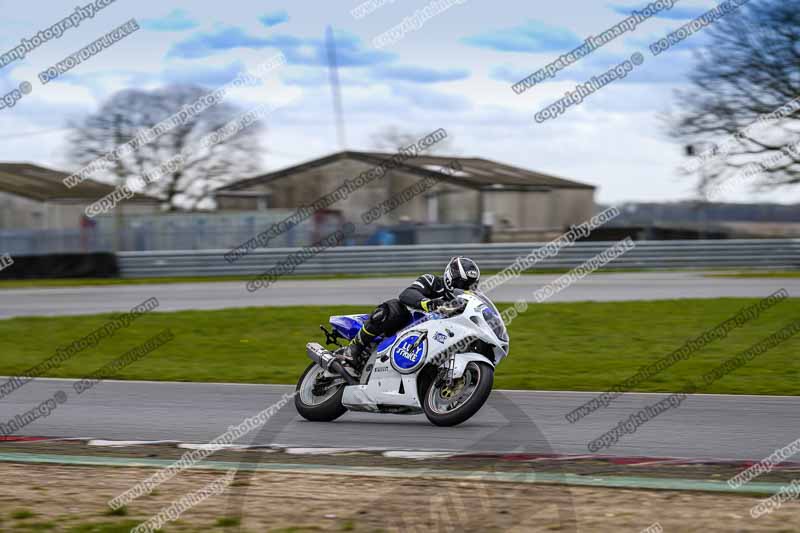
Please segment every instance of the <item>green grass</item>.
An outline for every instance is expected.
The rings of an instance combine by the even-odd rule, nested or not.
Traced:
[[[29,510],[25,509],[18,509],[20,510],[13,511],[10,515],[12,519],[21,520],[31,518],[36,515]]]
[[[707,299],[662,301],[562,303],[531,306],[510,325],[511,353],[498,367],[494,387],[506,389],[578,390],[603,390],[632,375],[639,367],[679,348],[684,342],[734,315],[741,308],[756,303],[756,299]],[[368,307],[343,306],[335,307],[284,307],[150,313],[139,318],[133,327],[125,328],[49,372],[49,377],[82,378],[168,327],[174,332],[175,339],[109,378],[152,380],[294,384],[308,363],[304,345],[309,341],[323,341],[318,325],[327,323],[329,315],[368,312]],[[53,354],[55,348],[69,343],[101,326],[111,315],[63,317],[26,317],[0,321],[0,375],[19,375]],[[730,333],[726,339],[715,341],[688,360],[679,363],[638,386],[637,390],[654,392],[678,390],[689,379],[693,379],[800,316],[800,299],[789,299],[777,305],[757,319]],[[706,392],[796,395],[800,366],[800,335],[754,359],[744,367],[713,384]],[[73,394],[70,384],[64,386]]]
[[[108,516],[127,516],[128,514],[128,510],[126,506],[122,506],[115,509],[110,509],[106,510],[104,514]]]
[[[216,520],[215,525],[217,527],[228,527],[237,526],[241,523],[241,519],[237,517],[221,517]]]

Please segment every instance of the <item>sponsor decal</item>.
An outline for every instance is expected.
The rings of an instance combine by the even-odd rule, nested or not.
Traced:
[[[445,334],[441,332],[437,332],[434,336],[434,340],[435,340],[443,344],[447,341],[447,336]]]
[[[424,363],[428,347],[426,339],[420,340],[420,336],[424,333],[417,331],[413,331],[407,333],[398,340],[392,349],[391,362],[393,368],[402,374],[408,374],[414,372]]]

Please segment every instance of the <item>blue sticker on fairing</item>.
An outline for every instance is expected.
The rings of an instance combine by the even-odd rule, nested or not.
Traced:
[[[385,350],[389,348],[394,343],[396,339],[396,335],[392,335],[392,336],[386,338],[382,340],[378,346],[377,351],[380,352]]]
[[[414,345],[419,339],[420,333],[411,333],[401,338],[393,348],[391,358],[392,365],[399,373],[411,373],[424,363],[425,357],[427,353],[427,341],[423,340],[414,347]]]

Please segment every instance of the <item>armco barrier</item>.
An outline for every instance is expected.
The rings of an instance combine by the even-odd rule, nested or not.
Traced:
[[[514,243],[507,244],[422,245],[410,246],[344,246],[324,251],[296,268],[295,274],[406,273],[439,271],[448,259],[455,255],[465,255],[474,258],[483,270],[499,270],[509,265],[519,256],[527,254],[546,243]],[[605,268],[632,268],[655,269],[688,268],[708,269],[721,268],[753,268],[800,269],[800,239],[771,240],[637,241],[636,247],[611,263]],[[122,277],[245,276],[260,274],[284,260],[298,248],[269,248],[256,250],[230,264],[223,257],[228,250],[133,252],[124,252],[117,254]],[[556,257],[539,262],[531,269],[573,268],[611,246],[613,242],[580,242],[562,249]]]
[[[96,278],[117,277],[119,273],[117,259],[113,253],[99,252],[95,253],[71,253],[21,256],[12,254],[13,264],[0,270],[0,279],[31,279],[54,278]]]

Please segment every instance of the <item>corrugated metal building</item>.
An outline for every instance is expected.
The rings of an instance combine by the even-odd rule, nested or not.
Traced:
[[[490,226],[493,241],[531,241],[559,232],[570,225],[585,221],[595,213],[594,186],[484,159],[425,155],[408,158],[386,172],[383,176],[352,192],[328,208],[339,213],[346,220],[358,223],[362,213],[399,193],[425,177],[433,177],[440,180],[435,186],[399,206],[381,221],[387,225],[403,221],[434,224],[452,224],[467,223]],[[294,209],[307,205],[339,188],[345,182],[384,163],[395,154],[371,152],[344,151],[281,170],[239,181],[216,190],[215,196],[219,210]],[[449,165],[458,168],[455,172],[446,170]]]
[[[114,187],[91,180],[87,180],[75,187],[67,188],[62,180],[70,174],[27,163],[0,163],[0,229],[72,229],[80,227],[82,216],[87,205],[112,192]],[[138,196],[126,201],[125,212],[149,213],[157,211],[157,200]]]

